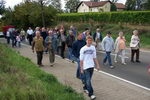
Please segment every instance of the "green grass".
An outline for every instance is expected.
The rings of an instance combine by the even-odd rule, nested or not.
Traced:
[[[0,100],[84,100],[84,98],[82,94],[78,94],[71,88],[67,86],[65,86],[59,83],[56,78],[52,75],[48,74],[45,72],[39,69],[36,65],[32,63],[30,59],[20,56],[17,52],[7,47],[2,44],[0,44],[0,88]]]

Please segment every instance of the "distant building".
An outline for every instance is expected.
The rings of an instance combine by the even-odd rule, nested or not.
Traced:
[[[112,2],[108,1],[102,1],[98,2],[90,1],[83,1],[78,5],[77,10],[78,13],[83,12],[110,12],[111,10],[111,6]],[[116,7],[117,7],[117,11],[123,11],[125,9],[125,5],[121,3],[115,3]]]

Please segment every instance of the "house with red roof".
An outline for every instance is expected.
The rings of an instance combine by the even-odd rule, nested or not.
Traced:
[[[92,1],[83,1],[79,4],[77,8],[77,12],[79,13],[83,12],[81,13],[86,12],[110,12],[111,10],[111,6],[112,2],[108,0],[109,1],[102,1],[98,2]],[[126,8],[124,4],[120,3],[115,3],[115,5],[117,9],[117,11],[124,11],[125,7]]]

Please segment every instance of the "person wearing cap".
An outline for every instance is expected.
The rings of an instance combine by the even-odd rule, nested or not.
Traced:
[[[69,60],[73,60],[72,57],[72,47],[74,40],[75,42],[75,37],[73,33],[74,32],[70,30],[69,33],[69,34],[66,39],[66,43],[68,48],[68,58]]]
[[[113,65],[112,67],[111,53],[114,49],[114,41],[112,37],[111,36],[111,32],[108,32],[106,36],[106,38],[105,36],[103,40],[102,41],[102,48],[106,53],[106,54],[103,60],[103,64],[105,65],[108,59],[108,61],[109,65],[111,69],[115,67]]]
[[[93,35],[94,42],[96,43],[96,46],[99,51],[101,48],[102,37],[102,33],[101,33],[99,28],[97,28],[95,33]]]

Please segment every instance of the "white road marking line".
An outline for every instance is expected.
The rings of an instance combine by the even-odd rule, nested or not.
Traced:
[[[103,71],[97,71],[97,69],[93,69],[98,72],[106,75],[114,78],[122,81],[130,84],[138,87],[144,89],[148,91],[150,91],[150,88],[148,88],[133,82],[127,80],[114,75],[108,73]]]
[[[150,91],[150,88],[148,88],[133,82],[127,80],[116,76],[103,71],[97,71],[97,69],[94,69],[95,71],[106,75],[114,78],[122,81],[135,86],[141,88],[145,90]],[[21,44],[25,46],[29,46],[29,45],[22,43]],[[69,59],[65,58],[66,61],[71,61]],[[62,58],[58,55],[54,55],[56,56],[60,58]],[[102,52],[100,53],[105,53],[103,52]],[[99,50],[98,52],[100,52]]]

